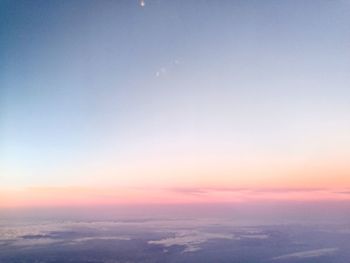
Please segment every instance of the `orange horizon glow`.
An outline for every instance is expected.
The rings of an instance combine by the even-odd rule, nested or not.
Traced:
[[[88,174],[86,183],[78,185],[28,185],[8,187],[0,186],[0,207],[74,206],[85,205],[146,204],[232,203],[265,201],[287,201],[350,200],[350,168],[343,158],[320,158],[312,161],[302,159],[268,158],[254,162],[247,160],[230,164],[228,156],[224,158],[190,159],[183,158],[181,162],[167,162],[163,160],[157,163],[150,161],[157,158],[148,159],[141,165],[132,170],[130,164],[125,164],[130,169],[120,169],[126,174],[122,176],[114,176],[118,171],[111,169],[96,169],[103,175]],[[148,178],[158,178],[154,182]],[[117,185],[116,181],[120,179],[121,182]]]
[[[120,205],[147,204],[194,204],[217,203],[239,203],[269,201],[300,201],[304,202],[317,201],[342,201],[346,200],[350,201],[350,194],[349,189],[341,188],[337,189],[331,188],[313,188],[315,189],[295,188],[286,189],[270,188],[253,189],[245,188],[185,188],[163,189],[124,189],[100,188],[64,187],[35,187],[22,189],[3,191],[0,196],[0,208],[23,207],[68,206]]]

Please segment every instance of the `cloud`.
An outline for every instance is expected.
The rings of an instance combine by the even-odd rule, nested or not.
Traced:
[[[186,187],[188,188],[185,187],[181,188],[171,188],[166,190],[168,190],[180,193],[189,194],[204,194],[214,192],[223,192],[250,193],[280,193],[303,192],[314,192],[327,191],[330,189],[322,188],[252,188],[230,187]]]
[[[77,222],[71,221],[67,221],[65,222],[55,222],[36,224],[28,223],[30,224],[14,224],[10,226],[0,227],[0,245],[25,247],[38,246],[43,246],[55,243],[68,244],[73,244],[90,241],[91,240],[130,240],[130,238],[124,235],[120,236],[108,235],[109,230],[114,228],[120,225],[120,222],[108,221]],[[101,235],[101,233],[106,233],[107,235]]]
[[[309,201],[332,200],[348,200],[350,197],[350,191],[341,189],[327,188],[280,187],[271,188],[267,187],[256,188],[252,187],[179,187],[175,188],[168,188],[163,190],[171,193],[171,192],[183,198],[191,199],[194,202],[200,202],[204,200],[217,202],[254,201],[258,200],[295,201]]]
[[[350,195],[350,190],[344,190],[342,191],[336,191],[333,193],[340,194]]]
[[[88,236],[90,237],[85,237],[73,239],[72,242],[85,242],[93,240],[123,240],[127,241],[132,239],[130,237],[122,236]]]
[[[61,242],[63,241],[59,239],[47,238],[29,239],[24,239],[18,239],[10,243],[10,245],[15,246],[25,247],[38,246],[42,246],[49,245],[55,243]]]
[[[204,243],[211,239],[234,239],[235,237],[231,234],[215,233],[211,233],[195,231],[181,231],[183,232],[178,232],[175,237],[160,239],[162,240],[156,240],[148,241],[148,244],[159,245],[161,245],[165,247],[170,247],[175,245],[184,246],[186,248],[182,251],[184,252],[192,252],[197,251],[201,249],[200,244]]]
[[[334,254],[337,250],[338,252],[338,248],[325,248],[321,249],[311,250],[306,251],[298,252],[284,255],[276,257],[275,257],[271,260],[282,260],[296,258],[311,258],[329,255]]]
[[[256,239],[265,239],[269,238],[269,236],[265,234],[249,234],[247,235],[241,235],[239,236],[243,238]]]
[[[209,190],[205,188],[198,188],[194,187],[184,188],[179,187],[177,188],[165,189],[168,190],[169,190],[173,192],[192,195],[198,195],[205,194],[209,192]]]

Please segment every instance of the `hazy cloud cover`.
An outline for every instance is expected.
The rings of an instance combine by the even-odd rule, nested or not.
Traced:
[[[132,236],[125,234],[116,234],[115,230],[122,229],[128,229],[148,231],[156,233],[162,238],[149,240],[147,243],[151,245],[160,245],[164,247],[170,247],[176,245],[185,246],[183,252],[193,252],[201,249],[201,245],[209,240],[216,239],[238,240],[243,239],[266,239],[270,237],[260,229],[254,226],[240,226],[234,221],[227,219],[204,218],[202,219],[180,219],[171,218],[169,219],[147,219],[136,221],[121,220],[117,221],[74,221],[48,222],[20,224],[13,223],[9,225],[3,223],[0,229],[0,244],[10,246],[43,246],[55,243],[68,244],[72,245],[84,242],[110,240],[128,241],[132,239]],[[232,229],[228,233],[227,229]]]

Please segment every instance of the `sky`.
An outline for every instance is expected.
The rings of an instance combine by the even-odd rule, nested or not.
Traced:
[[[158,203],[215,203],[274,200],[350,200],[350,73],[350,2],[345,0],[327,1],[245,1],[171,0],[65,1],[18,1],[1,0],[0,5],[0,207],[67,205]]]

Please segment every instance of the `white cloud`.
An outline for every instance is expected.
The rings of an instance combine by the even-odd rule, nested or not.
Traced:
[[[244,234],[246,235],[241,235],[239,236],[243,238],[258,239],[265,239],[269,238],[269,236],[265,234],[246,234],[248,235]]]
[[[168,247],[176,245],[181,245],[186,247],[183,252],[193,252],[201,249],[199,245],[211,239],[234,239],[234,236],[232,234],[212,233],[203,232],[195,231],[182,231],[177,233],[176,233],[175,237],[160,239],[162,240],[157,240],[149,241],[148,243],[150,244],[161,245],[165,247]]]
[[[130,238],[126,236],[99,236],[98,233],[115,227],[121,224],[120,222],[107,221],[83,222],[63,221],[65,222],[51,222],[47,223],[43,222],[39,224],[14,224],[10,226],[0,228],[0,245],[4,244],[12,246],[40,246],[55,243],[64,242],[69,244],[88,241],[91,240],[130,240]],[[84,233],[85,230],[97,230],[96,235],[74,238],[76,237],[64,237],[64,232],[78,229]],[[63,237],[52,236],[52,232],[63,233]]]
[[[122,236],[90,236],[88,237],[77,238],[72,241],[74,242],[84,242],[92,240],[130,240],[130,237]]]
[[[272,258],[274,259],[272,260],[281,260],[295,258],[310,258],[323,256],[328,255],[330,255],[338,251],[338,248],[322,248],[324,249],[320,249],[304,251],[288,254]]]
[[[18,239],[11,243],[12,246],[18,246],[23,247],[30,246],[28,247],[35,246],[40,246],[47,245],[60,242],[63,241],[59,239],[45,238],[40,238],[38,239]]]

